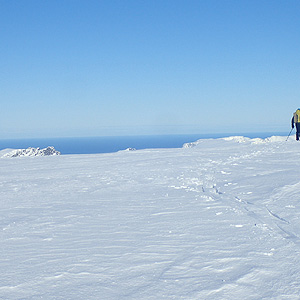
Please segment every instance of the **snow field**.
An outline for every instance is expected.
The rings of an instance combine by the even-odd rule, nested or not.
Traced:
[[[299,258],[300,242],[299,169],[300,145],[291,139],[287,142],[279,137],[262,140],[233,137],[228,139],[203,140],[193,144],[190,148],[128,151],[111,154],[8,158],[0,159],[0,192],[1,266],[0,285],[0,299],[299,299],[300,289],[300,269]]]

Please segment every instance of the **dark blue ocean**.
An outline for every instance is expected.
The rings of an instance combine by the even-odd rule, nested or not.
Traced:
[[[198,134],[164,135],[127,136],[116,136],[94,137],[56,138],[23,139],[0,139],[0,150],[8,148],[19,149],[24,149],[30,147],[37,147],[44,148],[48,146],[54,146],[55,149],[63,154],[85,154],[108,153],[115,152],[129,148],[141,149],[158,148],[181,148],[184,143],[193,142],[200,139],[214,138],[218,138],[230,136],[240,135],[252,138],[265,138],[274,135],[284,136],[286,133],[270,133],[264,132],[266,133],[249,133],[243,134],[239,133],[221,134]]]

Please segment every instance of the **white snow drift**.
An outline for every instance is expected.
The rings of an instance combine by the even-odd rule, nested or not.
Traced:
[[[117,299],[231,299],[300,299],[300,195],[300,144],[290,138],[286,143],[285,138],[276,137],[259,141],[240,137],[234,138],[202,140],[195,143],[193,148],[127,151],[110,154],[88,155],[69,155],[13,159],[1,159],[0,186],[1,209],[0,214],[0,266],[0,299],[102,299],[106,300]]]

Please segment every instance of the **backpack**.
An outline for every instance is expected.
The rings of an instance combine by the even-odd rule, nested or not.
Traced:
[[[298,109],[294,114],[294,123],[300,123],[300,110]]]

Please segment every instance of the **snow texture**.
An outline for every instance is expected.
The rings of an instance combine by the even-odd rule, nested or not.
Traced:
[[[10,157],[32,156],[45,156],[56,155],[60,155],[60,152],[55,150],[55,148],[51,146],[47,146],[49,147],[43,149],[30,147],[26,149],[7,149],[0,151],[1,158]]]
[[[124,151],[111,154],[85,155],[68,155],[1,160],[0,185],[1,270],[0,279],[0,299],[105,299],[207,299],[250,299],[299,299],[300,291],[300,194],[300,144],[291,138],[273,137],[265,140],[231,137],[232,138],[201,140],[190,144],[191,148]]]

